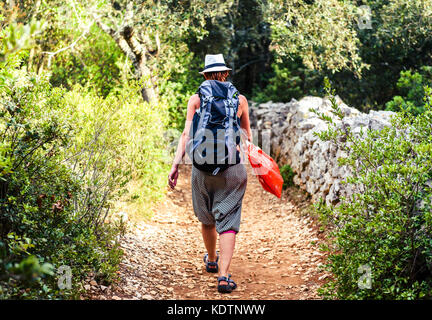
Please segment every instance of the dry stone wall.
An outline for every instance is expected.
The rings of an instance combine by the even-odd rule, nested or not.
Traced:
[[[311,195],[314,202],[323,197],[327,204],[334,204],[338,202],[341,196],[349,196],[355,191],[350,185],[341,183],[350,173],[349,168],[339,166],[337,160],[343,152],[331,143],[322,141],[313,134],[327,129],[326,123],[319,119],[317,115],[309,110],[313,108],[330,116],[331,104],[329,100],[318,97],[307,96],[298,101],[293,99],[288,103],[278,103],[270,102],[259,104],[251,102],[250,109],[251,127],[258,130],[258,137],[262,137],[262,147],[264,151],[269,149],[272,156],[280,166],[289,164],[295,173],[294,182]],[[371,111],[368,115],[344,104],[339,97],[335,98],[345,117],[343,122],[351,126],[351,130],[358,132],[362,128],[380,129],[391,124],[389,120],[393,112],[385,111]],[[268,149],[265,144],[266,140],[271,145]],[[341,126],[341,121],[335,120]]]

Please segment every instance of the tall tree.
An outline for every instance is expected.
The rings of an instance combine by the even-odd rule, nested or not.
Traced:
[[[136,79],[143,79],[142,94],[144,100],[150,102],[156,101],[158,96],[157,84],[158,80],[158,67],[167,67],[160,64],[165,63],[175,66],[179,49],[184,50],[185,39],[192,37],[203,37],[207,32],[203,27],[207,19],[213,19],[224,12],[229,5],[231,1],[189,0],[135,0],[131,1],[125,0],[120,0],[112,2],[103,2],[92,15],[99,27],[112,37],[123,51],[132,61],[135,71]]]
[[[306,0],[264,0],[262,3],[265,8],[266,18],[272,26],[272,48],[280,57],[300,57],[305,65],[311,69],[336,71],[348,70],[359,75],[365,66],[359,54],[359,40],[357,34],[357,26],[359,14],[358,9],[353,1],[325,0],[310,1]]]
[[[254,84],[259,83],[260,79],[260,74],[265,72],[269,65],[271,55],[269,51],[270,39],[270,26],[264,19],[263,7],[260,0],[235,0],[231,4],[226,13],[217,17],[212,21],[208,20],[204,28],[209,31],[208,35],[202,39],[190,39],[189,44],[192,51],[202,59],[206,53],[223,53],[226,61],[232,69],[231,75],[239,90],[245,93],[250,93]]]

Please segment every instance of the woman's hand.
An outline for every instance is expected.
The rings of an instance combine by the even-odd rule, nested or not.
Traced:
[[[183,132],[180,137],[177,148],[176,154],[174,158],[172,167],[168,177],[168,183],[171,188],[174,189],[177,183],[178,173],[178,167],[182,160],[185,154],[186,146],[187,142],[189,138],[189,134],[193,119],[193,117],[196,111],[200,106],[200,99],[198,94],[194,94],[189,100],[187,108],[187,112],[185,126]]]
[[[168,183],[172,190],[173,189],[174,189],[177,183],[178,175],[178,166],[174,165],[173,165],[170,172],[168,176]]]

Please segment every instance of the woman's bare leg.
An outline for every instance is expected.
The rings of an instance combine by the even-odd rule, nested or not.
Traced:
[[[220,234],[219,238],[220,248],[220,253],[219,272],[219,276],[223,276],[228,277],[228,270],[230,265],[234,250],[235,246],[236,234],[230,232],[228,233],[224,233]],[[224,281],[221,281],[220,284],[224,285],[228,284]]]
[[[202,235],[204,242],[206,248],[208,253],[208,261],[213,262],[215,262],[217,257],[216,253],[217,233],[214,225],[208,225],[202,224]]]

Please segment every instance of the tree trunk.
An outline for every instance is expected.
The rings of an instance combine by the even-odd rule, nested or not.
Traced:
[[[156,103],[158,99],[155,85],[152,78],[152,71],[148,65],[148,58],[149,54],[147,49],[138,41],[134,34],[134,31],[132,27],[128,26],[123,27],[119,32],[102,23],[96,16],[95,18],[96,22],[102,30],[110,35],[121,49],[132,62],[135,70],[135,76],[137,80],[143,80],[143,84],[141,89],[141,93],[143,100],[149,103]]]
[[[135,74],[137,79],[143,79],[143,85],[141,91],[142,96],[144,100],[150,103],[157,101],[157,97],[156,93],[155,86],[152,80],[152,74],[151,70],[148,66],[147,54],[147,49],[140,44],[134,36],[134,32],[132,28],[126,25],[121,32],[121,34],[125,40],[132,53],[134,57],[132,61],[135,69]]]

